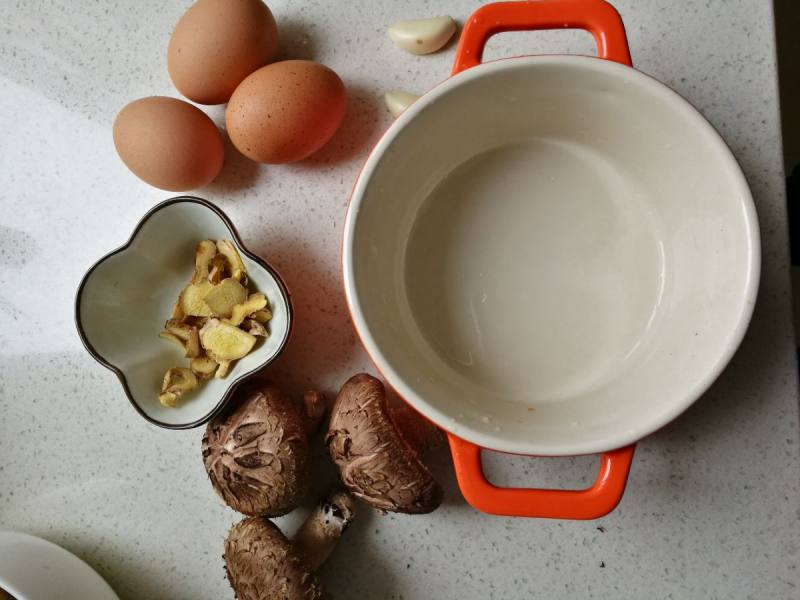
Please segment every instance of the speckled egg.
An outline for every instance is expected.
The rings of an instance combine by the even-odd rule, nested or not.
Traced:
[[[238,150],[255,161],[266,163],[287,163],[301,160],[313,154],[329,141],[341,124],[346,111],[347,101],[345,86],[337,74],[326,66],[307,60],[290,60],[271,64],[251,74],[235,90],[226,109],[226,126],[231,140]]]
[[[227,101],[235,89],[250,73],[274,60],[278,47],[278,28],[270,10],[261,0],[199,0],[190,7],[177,24],[170,39],[167,58],[169,74],[176,88],[190,100],[203,104],[220,104]]]
[[[196,107],[184,101],[172,98],[155,96],[136,100],[125,106],[117,116],[113,126],[113,137],[117,152],[127,167],[141,179],[153,186],[170,191],[183,191],[204,187],[218,175],[224,161],[224,147],[220,132],[211,119]]]

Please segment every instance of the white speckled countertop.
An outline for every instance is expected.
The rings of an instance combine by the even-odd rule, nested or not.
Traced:
[[[0,357],[0,527],[37,534],[66,547],[94,566],[125,599],[216,599],[233,597],[222,575],[222,539],[238,515],[220,504],[208,483],[199,454],[202,431],[172,432],[148,426],[128,404],[113,374],[95,363],[82,349],[72,322],[74,288],[84,271],[99,256],[124,241],[142,214],[167,195],[136,180],[115,156],[110,129],[115,113],[129,100],[149,94],[175,94],[165,68],[167,37],[189,1],[59,2],[6,0],[0,7]],[[722,133],[739,159],[754,191],[763,233],[763,283],[753,323],[740,352],[714,387],[685,415],[639,444],[626,494],[616,512],[594,523],[495,518],[472,511],[458,493],[446,451],[435,458],[434,470],[447,491],[444,505],[430,516],[380,516],[365,508],[320,576],[334,598],[799,598],[800,460],[796,356],[790,316],[787,236],[776,86],[772,2],[766,0],[618,0],[636,66],[668,84],[692,101]],[[231,153],[220,180],[198,193],[226,209],[250,246],[276,265],[293,291],[298,317],[295,338],[269,374],[292,391],[316,384],[329,392],[367,363],[346,316],[338,263],[340,231],[352,182],[369,149],[390,122],[381,94],[392,86],[423,92],[448,74],[454,47],[427,58],[398,52],[385,37],[385,25],[397,19],[448,13],[462,20],[480,3],[468,0],[393,2],[271,1],[281,28],[286,56],[315,58],[337,70],[349,86],[352,104],[344,126],[330,146],[313,159],[294,166],[257,166]],[[491,477],[501,483],[573,486],[594,478],[595,459],[530,459],[491,455],[486,460]],[[489,56],[560,51],[593,52],[588,34],[560,32],[503,35],[490,42]],[[320,458],[316,491],[323,490],[326,468]],[[280,520],[290,530],[301,515]],[[222,108],[210,112],[221,123]]]

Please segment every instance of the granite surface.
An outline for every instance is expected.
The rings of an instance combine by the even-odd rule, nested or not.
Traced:
[[[200,456],[201,431],[171,432],[148,426],[128,404],[113,374],[96,364],[81,347],[72,322],[74,290],[85,269],[101,255],[124,241],[141,215],[168,194],[146,186],[129,173],[115,155],[110,130],[115,113],[130,99],[153,94],[175,95],[164,66],[170,29],[187,5],[187,1],[58,2],[10,0],[0,3],[0,428],[0,527],[39,535],[67,547],[95,567],[124,599],[232,599],[221,568],[222,539],[238,515],[220,504],[207,481]],[[776,598],[800,598],[800,456],[796,359],[790,315],[788,259],[771,1],[762,0],[616,0],[626,24],[635,66],[670,85],[694,103],[722,133],[741,163],[754,192],[763,235],[763,282],[752,326],[734,361],[710,391],[682,417],[639,444],[626,494],[616,512],[595,522],[566,522],[490,517],[473,511],[459,495],[446,451],[434,457],[434,469],[447,492],[443,508],[428,516],[381,516],[365,508],[320,575],[333,598]],[[237,224],[247,244],[275,264],[293,291],[299,324],[290,345],[269,375],[293,392],[313,385],[331,393],[352,373],[369,367],[345,310],[338,262],[340,235],[349,191],[362,161],[391,119],[382,102],[383,91],[397,87],[421,93],[447,76],[454,46],[428,58],[402,54],[387,41],[384,27],[393,20],[446,13],[462,20],[480,3],[466,0],[393,2],[276,0],[271,3],[282,31],[284,56],[314,58],[338,70],[350,90],[350,110],[342,130],[320,154],[295,166],[255,166],[228,148],[226,168],[216,183],[197,193],[219,204]],[[485,463],[492,479],[500,483],[574,486],[593,480],[596,458],[535,459],[488,454]],[[593,53],[591,39],[583,32],[502,34],[489,43],[488,57],[550,52]],[[323,491],[332,473],[320,458],[313,493]],[[298,524],[302,510],[279,522],[289,531]],[[222,107],[209,110],[221,124]]]

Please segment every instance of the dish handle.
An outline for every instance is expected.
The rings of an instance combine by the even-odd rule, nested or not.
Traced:
[[[602,517],[612,511],[621,500],[628,477],[634,453],[635,444],[601,454],[599,473],[593,485],[583,490],[568,490],[525,488],[504,488],[493,485],[486,478],[482,468],[480,447],[448,433],[456,476],[462,493],[467,502],[479,511],[496,515],[563,519],[586,520]]]
[[[604,0],[539,0],[534,2],[501,2],[484,5],[475,11],[466,21],[460,38],[452,71],[453,75],[481,63],[484,47],[490,37],[500,32],[557,29],[584,29],[594,36],[598,50],[598,57],[632,66],[624,25],[616,9]]]
[[[488,482],[483,472],[480,447],[448,433],[458,483],[465,498],[474,508],[487,513],[501,515],[567,519],[591,519],[601,517],[615,508],[624,492],[634,452],[634,445],[602,453],[598,477],[592,486],[583,490],[561,490],[526,488],[500,488]],[[624,25],[619,15],[612,5],[604,0],[539,0],[535,2],[501,2],[484,5],[473,13],[465,23],[456,53],[452,75],[481,64],[484,47],[490,37],[500,32],[574,28],[586,30],[594,36],[600,58],[632,66]]]

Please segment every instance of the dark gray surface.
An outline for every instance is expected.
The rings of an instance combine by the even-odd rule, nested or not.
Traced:
[[[779,77],[782,130],[785,162],[787,174],[800,162],[800,3],[795,0],[775,0],[776,35]]]

